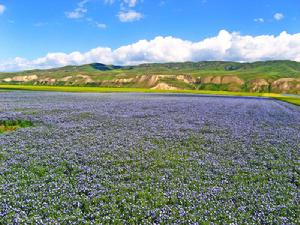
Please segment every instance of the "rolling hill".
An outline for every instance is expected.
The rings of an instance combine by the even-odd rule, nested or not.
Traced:
[[[250,63],[246,63],[215,61],[206,61],[202,62],[195,62],[173,63],[151,64],[143,64],[135,66],[123,66],[105,65],[100,63],[96,63],[79,66],[67,66],[59,68],[43,70],[32,70],[10,73],[0,73],[0,84],[19,84],[42,85],[77,86],[125,87],[146,88],[168,90],[186,89],[201,90],[212,90],[235,91],[287,93],[300,94],[300,63],[292,61],[265,61]]]

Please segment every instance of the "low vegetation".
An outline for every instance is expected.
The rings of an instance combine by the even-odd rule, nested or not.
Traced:
[[[276,99],[283,101],[288,102],[295,105],[300,105],[300,96],[298,97],[293,97],[282,96],[278,97],[273,97]]]
[[[24,128],[28,127],[33,126],[33,123],[31,121],[25,120],[0,120],[0,134],[6,132],[14,131],[20,128]]]
[[[0,85],[0,90],[7,90],[11,91],[16,90],[39,91],[44,91],[67,92],[75,92],[108,93],[124,93],[128,92],[137,93],[163,93],[192,94],[213,95],[236,96],[246,96],[259,97],[274,98],[279,100],[288,102],[296,105],[300,105],[300,95],[299,97],[295,95],[294,97],[286,96],[274,93],[264,93],[242,92],[216,91],[206,90],[162,90],[139,88],[116,88],[94,87],[83,87],[61,86],[47,86],[25,85]]]

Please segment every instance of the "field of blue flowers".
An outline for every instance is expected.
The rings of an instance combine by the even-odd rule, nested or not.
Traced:
[[[193,95],[159,94],[102,94],[31,92],[0,92],[0,120],[22,120],[31,121],[34,126],[0,134],[0,224],[299,224],[300,176],[300,108],[280,101],[260,98],[199,96]]]

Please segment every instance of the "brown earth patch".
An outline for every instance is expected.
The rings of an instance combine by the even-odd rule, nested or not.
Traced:
[[[157,90],[180,90],[176,87],[170,86],[169,84],[161,82],[162,83],[159,83],[154,87],[150,89]]]
[[[270,83],[264,79],[256,79],[251,81],[250,82],[250,90],[255,92],[258,91],[262,91],[269,87]]]

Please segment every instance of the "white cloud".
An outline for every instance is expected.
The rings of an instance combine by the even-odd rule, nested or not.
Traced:
[[[79,7],[83,8],[85,5],[86,4],[91,0],[83,0],[78,3],[78,7]]]
[[[131,11],[120,11],[118,15],[117,15],[120,21],[123,22],[130,22],[137,21],[143,18],[143,15],[140,13],[133,10],[129,10]]]
[[[91,25],[100,29],[106,29],[107,27],[108,26],[104,23],[101,23],[97,21],[96,21],[92,18],[86,18],[85,20]]]
[[[264,23],[266,21],[262,18],[255,18],[254,21],[258,23]]]
[[[166,5],[166,1],[164,0],[160,0],[159,5],[161,7],[165,5]]]
[[[104,0],[105,4],[112,4],[116,1],[113,0]]]
[[[283,19],[284,19],[284,15],[281,13],[275,13],[273,17],[275,20],[279,21]]]
[[[133,9],[138,5],[139,0],[120,0],[118,1],[120,4],[120,10],[117,16],[121,22],[130,22],[137,21],[143,18],[143,14]],[[116,2],[116,0],[105,0],[103,1],[107,4],[112,4]],[[141,0],[142,3],[143,0]]]
[[[129,7],[135,7],[137,5],[138,1],[139,0],[119,0],[120,4],[123,5],[127,5]],[[116,0],[104,0],[105,4],[111,4],[115,3]]]
[[[66,12],[66,14],[67,18],[74,19],[78,19],[84,17],[84,16],[87,11],[86,9],[76,8],[78,9],[74,9],[76,10],[70,12]]]
[[[85,4],[89,2],[89,0],[84,0],[80,1],[77,5],[77,9],[76,7],[73,11],[67,12],[65,13],[67,18],[72,19],[76,19],[83,18],[87,12],[87,9],[85,8]]]
[[[32,60],[28,60],[20,57],[0,63],[0,71],[9,71],[38,68],[49,68],[70,65],[77,65],[95,62],[99,62],[107,64],[128,65],[133,65],[142,63],[165,62],[204,61],[216,60],[233,61],[248,61],[271,60],[291,60],[300,61],[300,33],[294,34],[290,34],[283,32],[277,36],[270,35],[252,36],[247,35],[245,36],[235,32],[231,33],[225,30],[221,30],[217,36],[205,39],[198,42],[193,42],[173,37],[157,37],[151,40],[141,40],[130,45],[123,46],[115,50],[105,47],[99,47],[83,53],[79,52],[74,52],[69,54],[63,53],[50,53],[43,57]]]
[[[0,4],[0,15],[4,13],[6,9],[5,5]]]
[[[106,29],[107,27],[107,25],[103,23],[99,23],[97,22],[95,23],[96,27],[97,27],[101,29]]]
[[[46,26],[49,24],[45,22],[37,22],[33,24],[35,27],[41,27]]]
[[[136,0],[124,0],[124,3],[128,5],[130,7],[135,7],[138,1]]]

